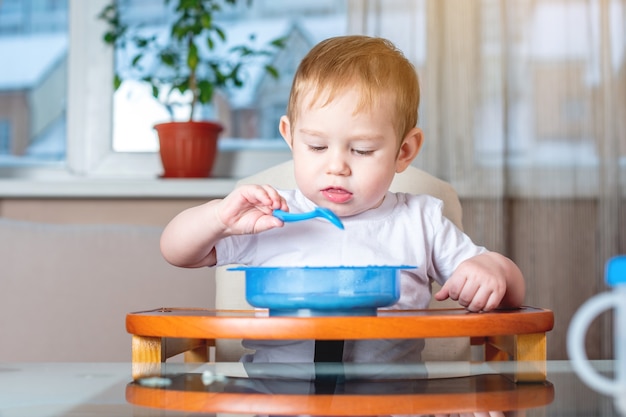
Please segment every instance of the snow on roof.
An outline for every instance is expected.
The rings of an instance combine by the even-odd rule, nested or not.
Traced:
[[[2,57],[2,65],[0,65],[0,90],[15,90],[28,89],[38,84],[42,79],[66,54],[68,46],[68,39],[67,34],[59,33],[47,33],[21,36],[6,36],[0,37],[0,57]]]
[[[329,17],[325,16],[320,18],[292,19],[286,18],[243,22],[227,29],[227,38],[231,46],[246,42],[248,33],[254,33],[258,35],[255,42],[260,46],[277,38],[287,36],[297,27],[301,30],[310,43],[310,47],[327,38],[346,34],[347,20],[345,16]],[[256,98],[255,94],[265,73],[263,65],[271,62],[274,58],[269,56],[254,65],[248,67],[246,71],[247,80],[243,87],[229,90],[229,102],[233,108],[242,108],[252,106]]]
[[[224,51],[234,46],[244,44],[251,46],[256,49],[260,49],[273,40],[289,35],[293,26],[291,19],[285,18],[278,18],[276,19],[271,19],[240,21],[232,24],[222,26],[226,33],[227,44],[222,47]],[[233,108],[240,108],[248,106],[255,101],[255,93],[265,73],[264,66],[270,63],[274,57],[266,55],[256,58],[254,62],[244,68],[244,85],[240,88],[235,88],[228,90],[229,102]],[[250,45],[250,35],[254,33],[254,42]]]

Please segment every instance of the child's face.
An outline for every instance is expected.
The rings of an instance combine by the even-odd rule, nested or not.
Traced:
[[[357,90],[347,90],[322,108],[323,99],[310,108],[310,95],[304,97],[304,101],[295,126],[291,129],[288,118],[281,119],[280,131],[292,150],[297,184],[305,196],[318,205],[332,210],[340,216],[354,215],[379,206],[382,202],[396,172],[402,171],[411,162],[399,161],[398,154],[399,140],[396,135],[390,97],[382,97],[379,103],[371,109],[366,108],[355,113],[360,98]]]

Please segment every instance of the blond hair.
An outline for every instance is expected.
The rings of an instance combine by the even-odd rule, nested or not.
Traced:
[[[386,39],[355,35],[330,38],[321,42],[311,49],[300,64],[294,78],[287,108],[287,115],[293,130],[304,98],[307,94],[312,93],[311,107],[324,97],[323,106],[329,103],[339,94],[347,88],[358,88],[361,98],[356,111],[376,106],[380,97],[384,94],[391,94],[395,108],[391,109],[396,118],[396,132],[401,141],[409,131],[417,125],[420,94],[418,77],[415,68],[395,45]]]

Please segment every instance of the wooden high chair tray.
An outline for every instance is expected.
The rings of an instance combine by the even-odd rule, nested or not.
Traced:
[[[444,414],[470,413],[496,411],[510,411],[545,406],[554,400],[554,386],[548,382],[540,384],[515,384],[501,375],[493,374],[441,379],[420,379],[348,381],[339,385],[320,389],[315,381],[291,381],[248,378],[229,378],[215,386],[202,384],[201,375],[192,373],[173,376],[171,386],[164,388],[147,388],[135,382],[126,387],[126,399],[131,404],[148,407],[189,412],[220,413],[258,415],[312,415],[323,416]],[[316,390],[325,392],[317,395]]]
[[[524,307],[513,310],[501,310],[485,313],[471,313],[464,309],[392,310],[379,310],[377,316],[299,317],[270,317],[264,311],[163,308],[126,314],[126,329],[130,334],[141,336],[214,339],[219,338],[236,338],[281,340],[290,339],[315,339],[319,340],[346,339],[468,337],[475,337],[545,333],[554,327],[553,311],[532,307]]]

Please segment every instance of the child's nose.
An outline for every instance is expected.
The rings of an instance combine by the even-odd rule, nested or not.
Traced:
[[[327,165],[327,173],[334,175],[348,175],[350,172],[350,168],[346,157],[340,152],[334,152],[329,155],[329,159]]]

